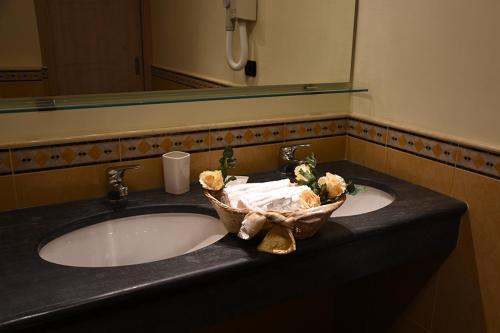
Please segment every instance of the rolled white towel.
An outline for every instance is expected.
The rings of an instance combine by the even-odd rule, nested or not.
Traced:
[[[283,180],[274,181],[259,183],[253,183],[239,184],[229,187],[223,189],[226,194],[230,194],[236,192],[251,190],[257,191],[263,190],[261,191],[273,190],[277,188],[289,187],[291,183],[289,179],[281,179]]]
[[[284,180],[275,181],[260,183],[254,183],[240,184],[225,188],[224,189],[224,193],[229,202],[230,206],[237,209],[239,201],[243,197],[245,197],[254,193],[266,193],[277,189],[289,187],[291,184],[289,179],[282,179]]]
[[[244,208],[254,210],[266,210],[270,209],[277,210],[286,210],[300,205],[300,194],[304,191],[309,190],[309,187],[305,186],[288,186],[290,187],[281,188],[271,191],[254,193],[243,196],[238,203],[238,208]]]

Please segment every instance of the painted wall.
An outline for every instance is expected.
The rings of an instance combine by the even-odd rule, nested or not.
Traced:
[[[247,81],[243,72],[233,72],[225,63],[225,12],[221,2],[214,2],[202,0],[152,0],[153,64],[163,68],[175,70],[232,85],[249,85],[333,82],[346,82],[350,80],[350,74],[355,0],[276,0],[270,1],[264,0],[258,1],[258,22],[250,25],[250,59],[257,60],[258,66],[258,76]],[[234,37],[235,57],[239,57],[239,38]]]
[[[356,85],[369,87],[370,93],[353,95],[352,115],[359,117],[391,123],[426,133],[454,139],[460,142],[500,151],[500,79],[500,44],[497,39],[500,28],[500,2],[492,0],[391,1],[387,0],[360,0],[356,49],[354,81]],[[498,203],[490,199],[499,195],[500,181],[445,166],[388,148],[384,149],[376,145],[369,149],[356,144],[357,153],[386,165],[383,171],[435,189],[468,202],[470,207],[462,222],[458,247],[435,276],[430,279],[406,311],[396,332],[500,332],[499,250]]]
[[[353,97],[353,114],[390,122],[426,132],[434,132],[473,144],[500,150],[500,138],[498,125],[500,121],[500,60],[500,44],[497,39],[500,28],[500,2],[493,0],[443,0],[439,1],[427,0],[418,1],[360,0],[354,81],[356,85],[368,87],[371,92]]]
[[[34,0],[0,0],[0,43],[2,50],[0,53],[0,68],[20,68],[18,67],[38,68],[42,66],[42,62],[34,4]]]
[[[141,131],[151,132],[158,129],[167,130],[181,127],[195,129],[220,127],[226,124],[232,124],[238,126],[266,121],[282,121],[295,118],[311,118],[317,116],[348,115],[351,101],[349,94],[334,94],[332,95],[316,95],[217,101],[165,104],[55,111],[51,112],[35,112],[0,114],[0,147],[23,142],[38,141],[55,142],[69,138],[82,137],[93,139],[104,137],[119,133],[129,132],[134,135]]]

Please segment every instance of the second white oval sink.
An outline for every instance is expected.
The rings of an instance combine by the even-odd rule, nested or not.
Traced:
[[[140,215],[110,220],[81,228],[63,235],[47,243],[39,252],[40,257],[47,261],[67,266],[86,267],[105,267],[129,265],[151,262],[170,258],[191,252],[200,249],[216,242],[226,235],[227,231],[221,222],[212,216],[190,213],[162,213],[158,214]]]
[[[387,206],[393,202],[395,198],[390,194],[374,187],[362,185],[356,185],[361,187],[360,192],[355,195],[348,195],[344,204],[338,209],[332,213],[331,217],[339,217],[363,214],[375,211]]]

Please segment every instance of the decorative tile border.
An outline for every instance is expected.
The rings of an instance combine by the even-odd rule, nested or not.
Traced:
[[[284,125],[275,125],[263,126],[252,126],[236,128],[221,129],[210,131],[210,149],[219,149],[229,145],[233,147],[237,147],[270,143],[283,142],[284,134]]]
[[[0,82],[24,81],[40,81],[44,79],[48,79],[48,71],[47,67],[43,67],[39,69],[34,69],[18,70],[14,69],[10,70],[0,69]]]
[[[15,173],[19,173],[61,168],[113,162],[120,160],[120,149],[118,140],[111,140],[97,142],[47,146],[33,148],[15,149],[11,150],[13,167]]]
[[[329,136],[345,135],[346,131],[347,119],[331,119],[329,120],[323,120],[308,122],[301,122],[289,123],[285,124],[284,129],[284,137],[285,141],[297,140],[309,138],[318,138],[322,137]]]
[[[425,158],[450,165],[497,179],[500,179],[500,155],[494,153],[468,147],[465,147],[453,142],[449,142],[402,130],[392,127],[385,127],[364,121],[353,119],[348,119],[348,135],[385,146],[396,149]]]
[[[465,147],[459,145],[458,150],[455,156],[456,162],[457,167],[495,177],[496,178],[500,178],[500,156],[496,154]]]
[[[120,141],[122,155],[121,156],[122,160],[138,159],[152,157],[157,157],[169,151],[178,150],[186,152],[193,152],[209,150],[209,131],[199,131],[197,132],[191,132],[172,134],[159,135],[122,139]]]
[[[382,145],[386,145],[387,141],[388,130],[387,127],[384,127],[374,124],[353,119],[349,119],[347,125],[347,134],[351,136],[366,140],[375,143]]]
[[[10,150],[0,150],[0,175],[15,173],[22,173],[95,164],[100,164],[120,161],[158,157],[167,152],[175,150],[190,152],[196,152],[220,149],[228,145],[239,147],[317,138],[347,135],[443,163],[498,179],[500,179],[500,155],[425,136],[391,127],[350,118],[330,118],[320,120],[283,123],[197,131],[158,134],[138,137],[129,137],[91,142],[81,142],[46,146],[18,148]]]
[[[408,152],[444,163],[451,165],[455,165],[456,163],[455,157],[458,150],[458,145],[437,140],[432,139],[391,128],[389,130],[387,146]]]

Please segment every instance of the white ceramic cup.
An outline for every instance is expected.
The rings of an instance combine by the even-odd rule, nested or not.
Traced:
[[[165,192],[178,195],[188,192],[190,188],[190,154],[183,152],[173,151],[163,155],[162,157]]]

